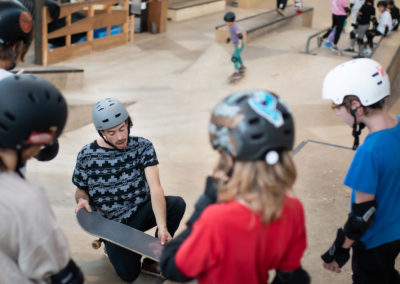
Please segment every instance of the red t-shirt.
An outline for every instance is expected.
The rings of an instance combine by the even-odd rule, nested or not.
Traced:
[[[268,271],[272,269],[285,270],[294,270],[300,267],[301,259],[306,248],[306,236],[304,214],[302,204],[298,199],[286,196],[281,217],[268,225],[262,223],[261,217],[237,201],[211,205],[205,209],[199,219],[194,223],[192,232],[179,249],[175,258],[176,265],[181,272],[188,277],[198,278],[199,283],[237,284],[250,283],[268,283]]]

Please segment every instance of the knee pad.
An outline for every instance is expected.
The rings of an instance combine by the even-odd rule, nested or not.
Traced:
[[[359,45],[363,45],[364,43],[364,42],[362,38],[358,38],[357,41],[357,42]]]
[[[354,31],[351,31],[350,33],[350,37],[351,39],[355,39],[356,37],[356,33],[355,35]]]
[[[231,61],[234,63],[238,62],[239,59],[237,58],[239,57],[233,56],[232,55]]]

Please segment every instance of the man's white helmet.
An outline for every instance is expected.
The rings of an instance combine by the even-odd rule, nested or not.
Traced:
[[[390,84],[389,77],[384,68],[377,62],[368,58],[362,58],[348,61],[332,69],[325,77],[322,90],[322,98],[331,100],[338,105],[342,104],[345,96],[352,95],[357,96],[363,106],[368,106],[373,104],[390,95]]]

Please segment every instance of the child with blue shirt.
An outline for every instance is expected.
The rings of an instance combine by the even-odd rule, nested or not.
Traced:
[[[371,59],[363,58],[346,62],[333,69],[326,75],[323,85],[323,98],[334,101],[332,107],[339,116],[352,128],[355,141],[353,149],[357,149],[345,179],[344,184],[352,189],[351,208],[348,219],[343,228],[338,229],[336,239],[328,251],[322,255],[323,265],[326,269],[336,272],[340,272],[340,268],[350,259],[349,249],[353,248],[352,263],[353,274],[352,279],[354,284],[383,283],[400,283],[400,276],[394,265],[400,250],[400,131],[399,116],[395,117],[389,114],[385,108],[385,101],[390,93],[390,84],[388,76],[384,68],[377,62]],[[358,138],[363,127],[367,128],[369,133],[362,145],[358,148]]]
[[[240,77],[242,72],[243,73],[246,69],[246,68],[243,64],[242,57],[241,59],[241,54],[245,46],[243,39],[243,36],[239,29],[235,23],[235,15],[234,13],[229,11],[224,15],[224,19],[225,23],[229,29],[230,36],[231,37],[226,40],[228,44],[231,40],[234,45],[234,52],[231,59],[234,64],[235,71],[233,75],[234,79],[236,76],[236,78]]]

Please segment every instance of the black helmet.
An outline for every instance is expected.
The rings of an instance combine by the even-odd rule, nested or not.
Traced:
[[[62,94],[52,84],[45,80],[31,75],[12,75],[0,81],[0,146],[19,151],[29,145],[35,143],[29,139],[38,134],[45,133],[53,135],[55,143],[57,138],[61,133],[65,125],[67,117],[67,104]]]
[[[286,105],[274,94],[270,92],[262,90],[247,90],[239,92],[233,93],[217,105],[212,112],[209,128],[210,141],[214,149],[221,149],[226,151],[232,155],[236,160],[249,161],[268,159],[267,154],[271,151],[278,152],[292,149],[294,142],[294,122],[290,111]]]
[[[33,23],[32,16],[24,6],[18,2],[11,0],[0,0],[0,45],[12,46],[19,40],[23,40],[25,44],[30,43],[32,39],[33,29]]]
[[[229,11],[225,13],[224,17],[224,21],[227,22],[234,22],[235,20],[235,14],[233,12]]]

